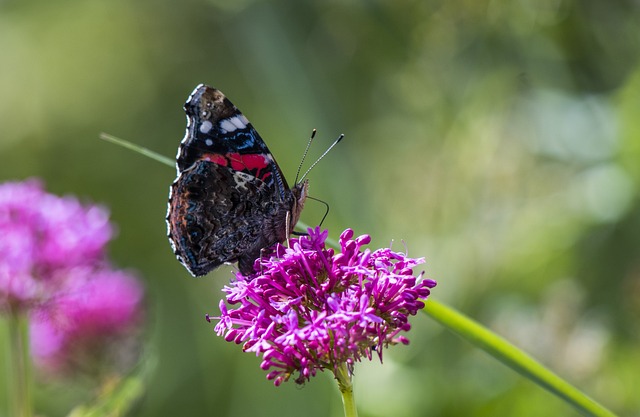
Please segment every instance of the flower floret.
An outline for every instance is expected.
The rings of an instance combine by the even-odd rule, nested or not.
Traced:
[[[246,277],[237,272],[235,281],[224,288],[229,306],[220,302],[220,317],[206,317],[217,319],[215,331],[226,340],[244,344],[243,350],[262,356],[261,368],[269,372],[266,378],[278,386],[297,373],[296,383],[304,383],[318,372],[328,369],[334,372],[345,363],[351,370],[354,363],[364,358],[370,359],[375,351],[382,362],[383,347],[400,343],[407,344],[409,339],[398,333],[410,330],[408,318],[422,308],[436,282],[413,274],[413,268],[425,262],[423,258],[411,258],[387,248],[372,251],[363,247],[371,242],[370,236],[364,235],[354,238],[354,231],[348,228],[339,237],[340,251],[335,251],[325,246],[328,230],[308,229],[308,234],[291,240],[289,247],[278,245],[274,248],[271,257],[257,260],[260,264],[255,275]]]

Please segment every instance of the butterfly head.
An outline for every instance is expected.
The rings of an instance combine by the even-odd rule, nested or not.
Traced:
[[[291,214],[290,231],[294,228],[299,219],[308,195],[309,184],[307,179],[298,183],[291,189],[294,199],[293,206],[291,210]]]

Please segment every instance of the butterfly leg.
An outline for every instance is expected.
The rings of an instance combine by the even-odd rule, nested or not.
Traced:
[[[287,247],[291,247],[289,239],[292,232],[290,229],[291,225],[290,226],[291,216],[291,212],[287,210],[285,219],[286,231],[286,235]]]
[[[266,256],[267,250],[267,248],[262,248],[260,251],[260,273],[261,275],[264,273],[263,268],[263,261]]]

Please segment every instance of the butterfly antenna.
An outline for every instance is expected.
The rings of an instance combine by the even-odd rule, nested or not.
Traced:
[[[323,223],[327,217],[329,213],[330,207],[328,203],[320,199],[315,198],[310,196],[306,197],[308,198],[323,204],[325,207],[326,208],[325,213],[320,222],[318,226],[321,227]]]
[[[327,217],[328,216],[330,207],[328,203],[323,200],[315,198],[311,196],[307,196],[307,199],[313,200],[318,202],[324,205],[326,209],[321,221],[318,225],[318,227],[321,227]],[[290,234],[297,236],[308,236],[308,233],[304,232],[300,232],[294,231]]]
[[[321,160],[341,141],[344,137],[344,134],[341,134],[334,142],[307,170],[302,176],[300,179],[300,182],[304,180],[304,179],[309,173],[318,163]],[[315,129],[314,132],[315,134]]]
[[[297,171],[295,179],[294,184],[298,184],[298,178],[303,164],[305,160],[309,150],[312,142],[316,134],[316,129],[313,129],[312,133],[310,137],[304,152],[300,163],[298,168]]]

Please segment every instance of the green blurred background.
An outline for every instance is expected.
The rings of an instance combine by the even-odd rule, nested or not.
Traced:
[[[121,0],[0,1],[0,180],[43,177],[50,192],[74,195],[109,206],[120,233],[110,249],[117,266],[136,269],[145,277],[148,304],[146,393],[130,414],[136,416],[341,415],[341,400],[331,375],[320,375],[301,389],[291,382],[275,389],[258,367],[259,359],[217,337],[203,315],[218,313],[219,289],[232,275],[228,266],[200,279],[191,278],[170,252],[164,221],[168,189],[176,174],[171,168],[98,139],[103,130],[172,157],[185,131],[182,105],[197,83],[219,87],[250,119],[266,141],[291,182],[312,128],[319,129],[311,160],[342,132],[347,137],[310,175],[312,195],[330,203],[331,211],[325,225],[335,238],[346,226],[372,235],[374,247],[405,242],[410,255],[427,257],[427,275],[440,282],[433,295],[491,327],[621,415],[640,415],[640,367],[640,3],[630,0],[413,1]],[[361,416],[508,416],[577,415],[574,410],[421,315],[414,318],[409,347],[390,348],[384,362],[356,366],[356,396]],[[59,384],[39,384],[36,394],[38,415],[62,415],[88,394],[83,382]],[[309,201],[302,220],[315,225],[322,218],[323,206]]]

